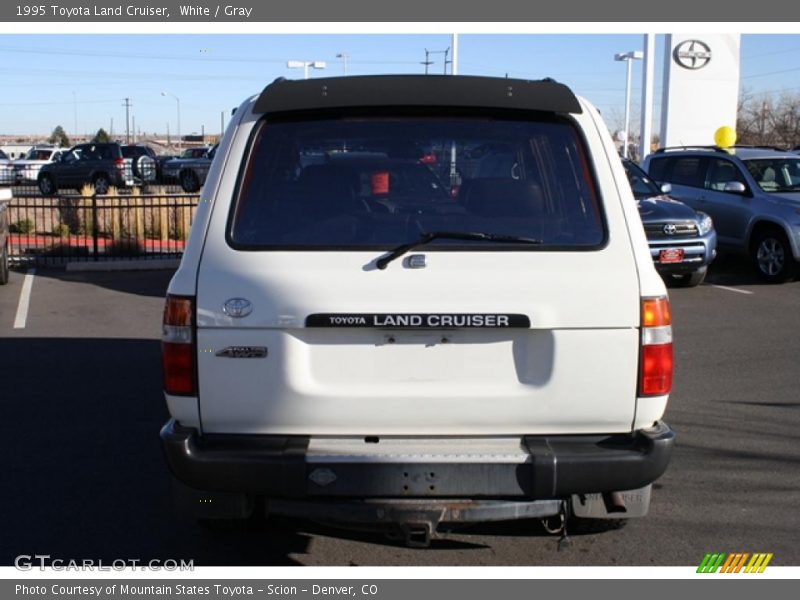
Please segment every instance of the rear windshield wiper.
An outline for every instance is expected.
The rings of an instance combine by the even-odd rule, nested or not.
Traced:
[[[417,247],[428,243],[435,239],[446,239],[476,241],[483,241],[507,243],[536,244],[543,244],[542,240],[532,238],[508,235],[473,232],[458,232],[439,231],[435,232],[429,232],[421,234],[416,240],[398,246],[376,261],[377,268],[383,270],[392,261],[409,251]]]

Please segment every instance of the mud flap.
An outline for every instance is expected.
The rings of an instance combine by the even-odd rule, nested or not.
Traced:
[[[649,508],[652,484],[641,488],[615,492],[584,494],[572,495],[572,512],[576,517],[592,519],[625,519],[645,516]]]

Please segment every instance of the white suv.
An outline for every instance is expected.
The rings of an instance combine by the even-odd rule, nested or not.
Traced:
[[[258,510],[355,524],[378,524],[402,533],[409,544],[426,544],[440,523],[573,515],[600,518],[642,516],[649,506],[650,484],[666,470],[675,435],[662,421],[672,382],[671,318],[664,284],[654,269],[641,221],[616,150],[596,110],[559,83],[458,76],[372,76],[275,82],[238,108],[211,166],[182,263],[169,286],[162,328],[166,403],[172,417],[160,434],[181,497],[199,518],[243,518]]]

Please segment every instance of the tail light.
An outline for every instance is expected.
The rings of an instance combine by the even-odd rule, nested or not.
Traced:
[[[173,395],[196,395],[195,354],[194,298],[168,295],[166,299],[163,318],[162,335],[162,360],[164,389],[166,393]]]
[[[672,387],[673,373],[673,348],[670,305],[666,296],[656,298],[646,298],[642,300],[641,337],[641,359],[639,383],[639,396],[662,396],[670,393]]]
[[[118,158],[114,160],[114,163],[116,167],[120,172],[124,173],[125,171],[125,159],[123,158]]]

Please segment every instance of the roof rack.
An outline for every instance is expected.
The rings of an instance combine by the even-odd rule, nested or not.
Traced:
[[[729,149],[759,149],[772,150],[780,152],[787,152],[791,151],[777,146],[763,145],[742,145],[738,144],[724,148],[713,145],[701,145],[679,146],[675,146],[660,148],[654,151],[654,153],[664,153],[670,151],[693,150],[706,150],[714,152],[724,152]]]
[[[665,153],[669,151],[696,150],[721,151],[722,149],[721,147],[710,145],[689,145],[685,146],[672,146],[659,148],[653,152],[656,154],[661,153]]]
[[[436,107],[493,108],[580,114],[582,110],[579,101],[568,87],[551,79],[534,81],[492,77],[440,75],[370,75],[299,80],[276,80],[265,88],[256,101],[253,110],[254,114],[271,114],[307,110],[399,106]]]

